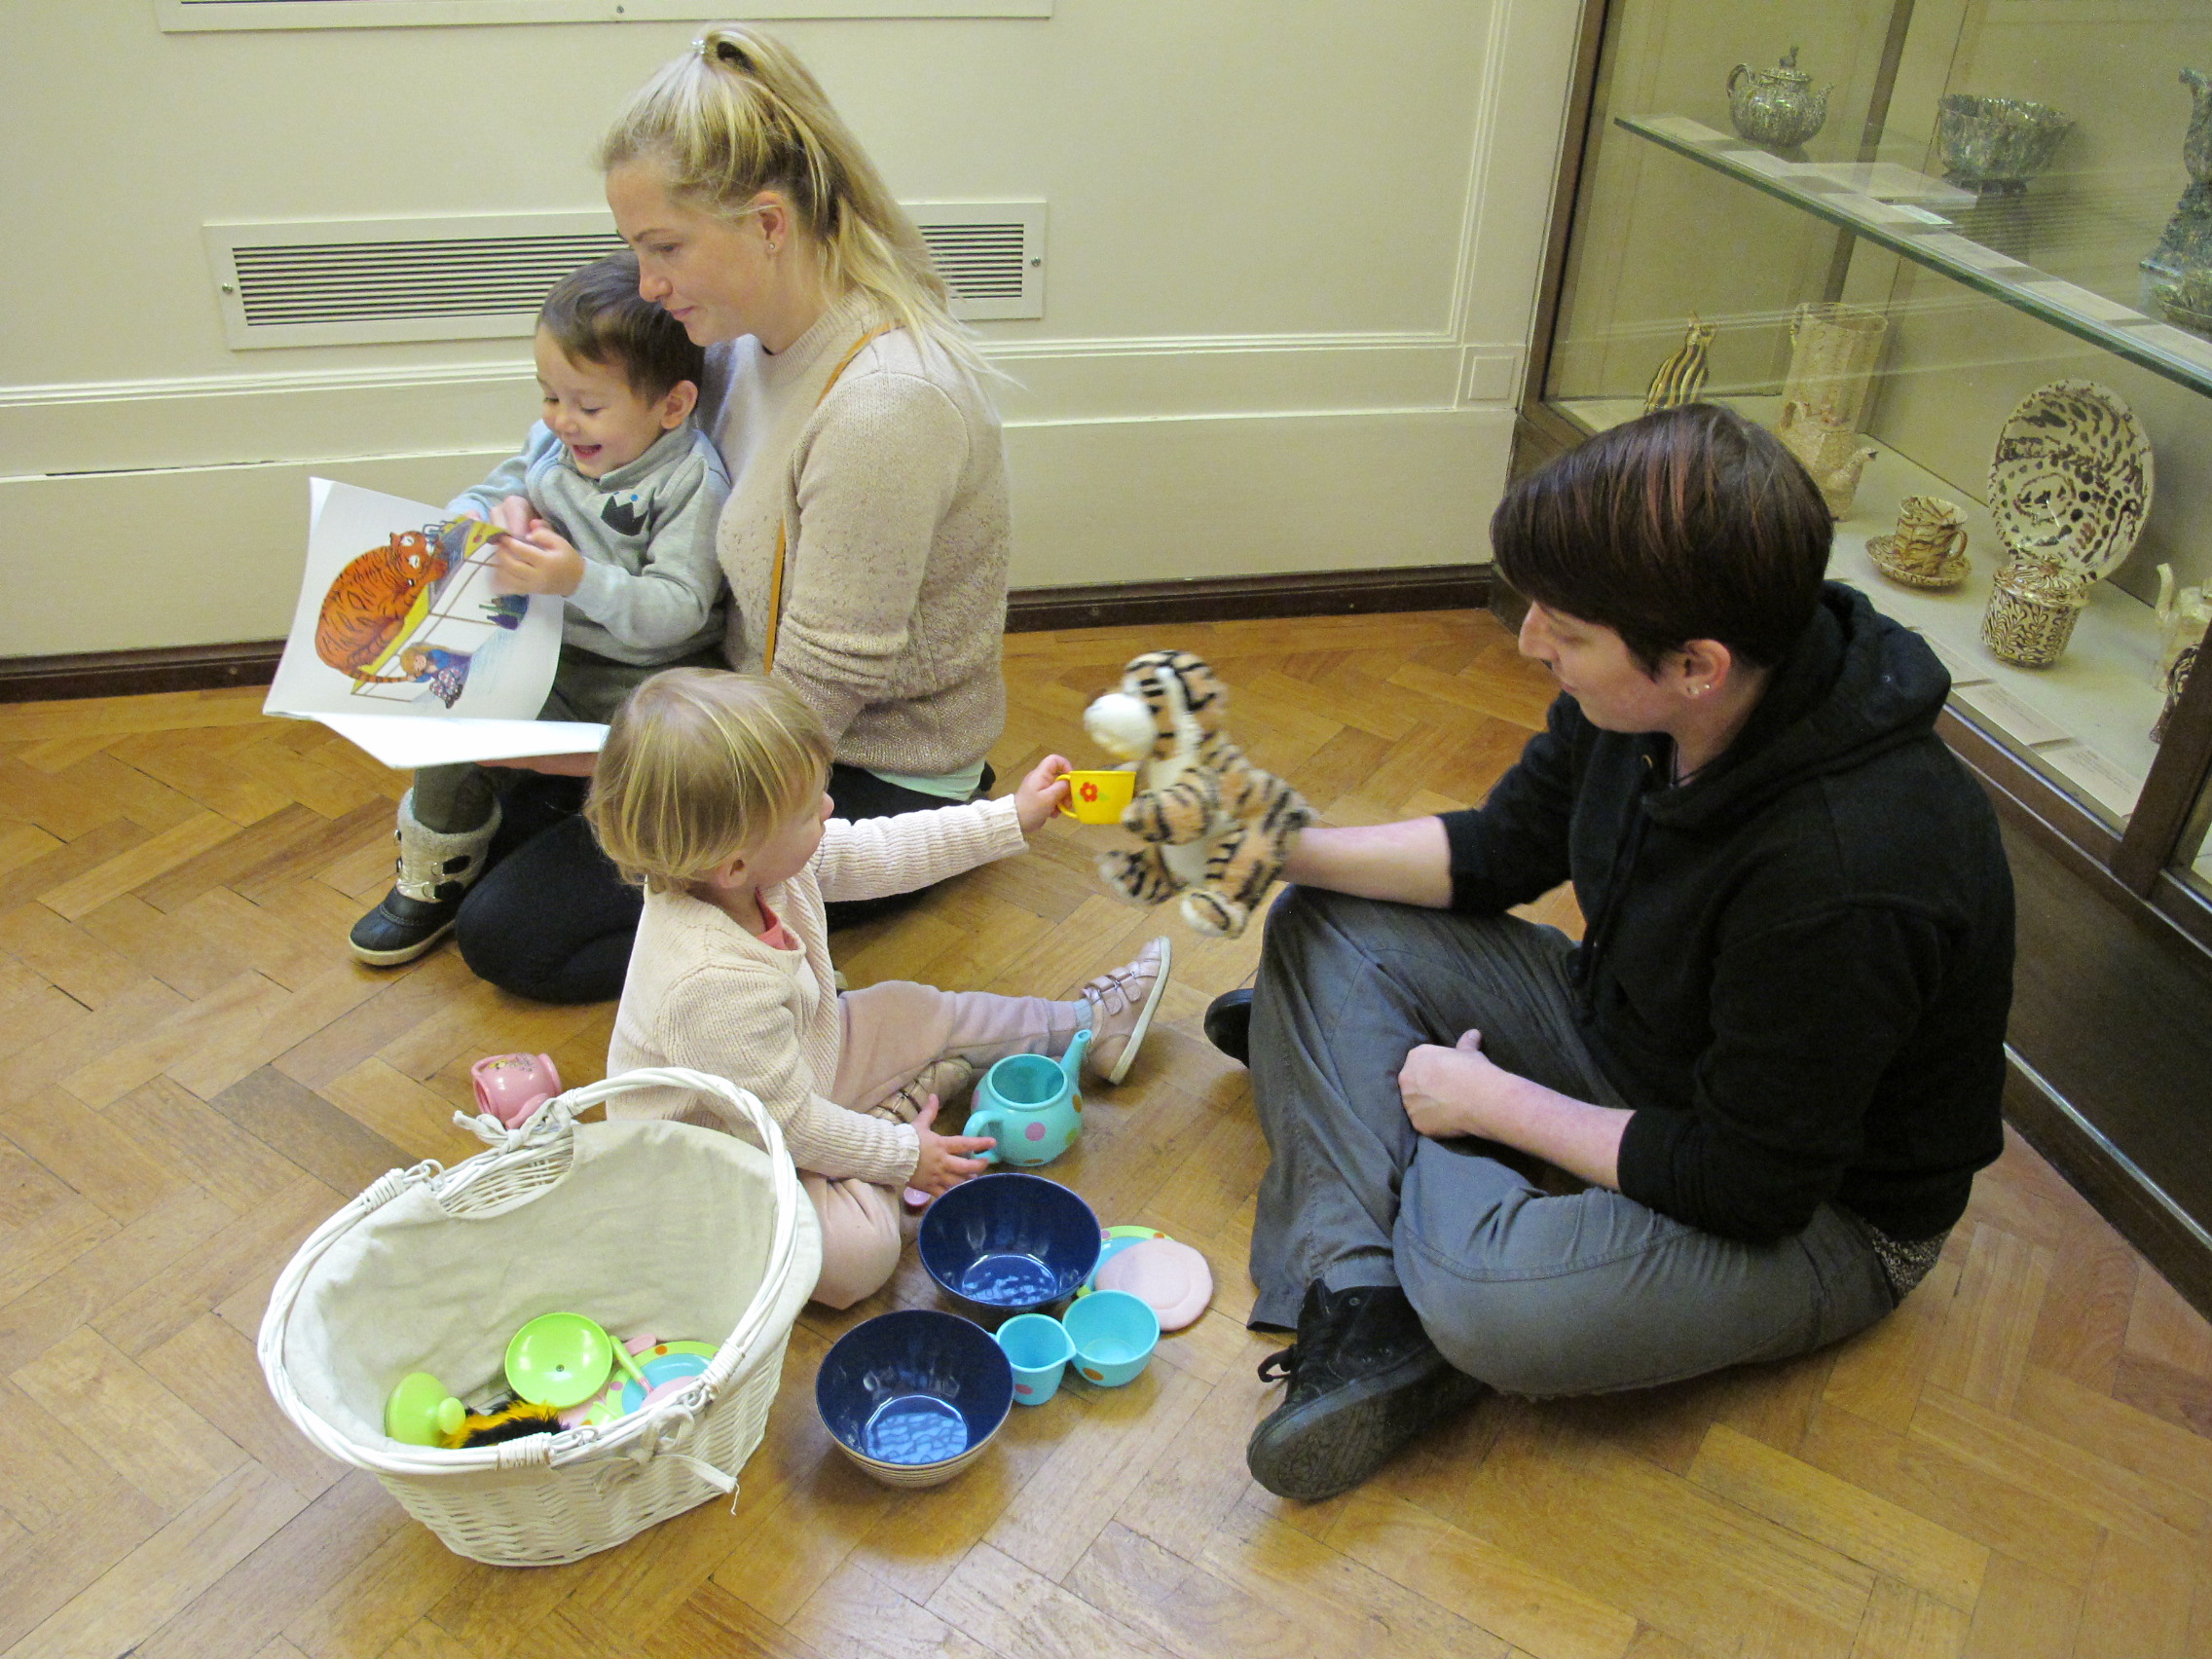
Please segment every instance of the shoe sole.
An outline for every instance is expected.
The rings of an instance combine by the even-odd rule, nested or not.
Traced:
[[[1294,1410],[1280,1409],[1258,1426],[1247,1445],[1247,1469],[1260,1484],[1275,1495],[1310,1502],[1333,1497],[1363,1483],[1420,1432],[1487,1392],[1486,1385],[1437,1359],[1414,1358],[1386,1373],[1349,1382]]]
[[[355,959],[370,966],[385,967],[401,965],[418,959],[443,941],[455,930],[456,922],[449,922],[428,938],[411,945],[389,950],[370,950],[349,940],[349,949]]]
[[[1149,1029],[1149,1025],[1171,975],[1172,959],[1171,942],[1165,935],[1156,940],[1160,947],[1159,969],[1145,1004],[1114,1067],[1105,1075],[1104,1082],[1110,1086],[1117,1086],[1124,1080]]]

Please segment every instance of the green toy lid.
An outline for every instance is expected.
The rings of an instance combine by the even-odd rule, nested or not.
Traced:
[[[438,1378],[417,1371],[406,1376],[388,1397],[384,1422],[388,1437],[409,1445],[435,1447],[442,1443],[442,1437],[460,1429],[467,1413],[462,1402],[450,1394]]]
[[[588,1400],[605,1385],[614,1366],[614,1344],[599,1324],[581,1314],[557,1312],[534,1318],[516,1333],[505,1353],[505,1375],[518,1399],[564,1410]]]

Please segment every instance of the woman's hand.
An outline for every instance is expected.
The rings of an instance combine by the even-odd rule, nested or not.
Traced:
[[[996,1147],[992,1137],[946,1136],[936,1133],[931,1126],[940,1111],[940,1098],[933,1093],[913,1123],[921,1147],[916,1166],[906,1185],[936,1197],[989,1167],[983,1161],[967,1155]]]
[[[585,560],[575,548],[540,521],[533,520],[526,537],[507,534],[498,540],[491,563],[496,592],[569,597],[579,589],[585,573]],[[504,510],[517,497],[501,504]]]
[[[1051,754],[1043,758],[1016,788],[1014,794],[1018,822],[1025,836],[1035,834],[1068,799],[1071,788],[1064,776],[1071,768],[1071,762],[1062,756]]]
[[[1454,1048],[1423,1044],[1412,1050],[1397,1078],[1406,1113],[1418,1132],[1432,1138],[1472,1135],[1495,1138],[1493,1107],[1507,1089],[1523,1081],[1493,1064],[1481,1051],[1481,1032],[1470,1029],[1462,1034]]]

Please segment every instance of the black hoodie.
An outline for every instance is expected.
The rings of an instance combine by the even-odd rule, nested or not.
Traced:
[[[1618,1154],[1622,1193],[1706,1232],[1762,1242],[1802,1231],[1824,1200],[1841,1203],[1895,1239],[1919,1239],[1948,1229],[1965,1210],[1972,1174],[2002,1151],[2000,1104],[2013,953],[2012,889],[1993,811],[1933,729],[1949,679],[1925,645],[1851,590],[1828,583],[1815,616],[1729,750],[1682,786],[1669,788],[1670,739],[1598,730],[1566,695],[1481,809],[1446,815],[1456,910],[1493,913],[1571,879],[1587,924],[1575,966],[1583,1031],[1606,1075],[1634,1110]]]

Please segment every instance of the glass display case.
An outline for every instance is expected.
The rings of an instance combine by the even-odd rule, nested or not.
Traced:
[[[1830,572],[1924,637],[1954,678],[1939,730],[1990,793],[2005,830],[2019,911],[2006,1113],[2201,1310],[2212,1309],[2212,670],[2197,672],[2212,616],[2212,0],[1584,0],[1582,42],[1515,460],[1523,467],[1657,404],[1709,396],[1770,425],[1807,463],[1838,518]]]
[[[2166,905],[2212,943],[2212,855],[2203,832],[2212,695],[2183,696],[2212,610],[2212,5],[2191,0],[1864,0],[1781,7],[1698,0],[1613,0],[1593,5],[1585,120],[1568,158],[1524,429],[1553,448],[1690,394],[1728,403],[1778,431],[1816,475],[1839,520],[1831,573],[1923,635],[1954,676],[1948,735],[2139,896]]]

